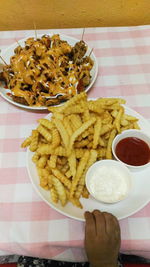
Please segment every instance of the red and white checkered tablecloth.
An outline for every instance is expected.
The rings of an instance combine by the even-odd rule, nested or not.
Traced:
[[[44,203],[33,189],[27,173],[26,164],[26,151],[20,148],[20,144],[35,126],[37,119],[46,116],[42,113],[31,112],[15,107],[0,97],[0,255],[11,254],[27,255],[47,258],[74,261],[85,261],[86,257],[84,249],[84,223],[69,218],[62,215],[51,208],[45,202]],[[140,26],[138,27],[95,28],[89,28],[85,29],[84,40],[88,43],[90,47],[94,47],[94,52],[98,60],[99,66],[99,72],[98,77],[93,87],[89,92],[89,97],[112,96],[121,96],[127,100],[127,105],[134,109],[150,121],[150,26]],[[132,216],[120,221],[122,236],[122,241],[121,248],[122,252],[139,255],[150,258],[150,203],[141,210]],[[6,48],[17,40],[21,39],[30,35],[34,35],[34,31],[11,31],[7,32],[0,32],[0,47],[2,50]],[[82,35],[83,29],[66,29],[57,31],[80,39]],[[48,34],[52,30],[39,30],[38,33]]]

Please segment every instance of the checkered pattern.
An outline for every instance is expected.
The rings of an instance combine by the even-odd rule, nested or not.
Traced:
[[[70,219],[58,213],[41,200],[32,187],[26,169],[26,151],[20,148],[21,142],[30,132],[36,124],[36,120],[46,115],[41,112],[36,113],[20,109],[8,103],[2,98],[0,98],[0,255],[11,254],[17,254],[47,258],[72,261],[82,261],[86,260],[84,248],[84,223]],[[99,64],[99,72],[98,77],[93,87],[89,93],[89,97],[102,97],[121,96],[127,100],[127,105],[143,115],[146,119],[150,121],[150,26],[142,26],[138,27],[98,28],[87,28],[85,31],[84,40],[93,48]],[[130,217],[120,221],[122,233],[122,241],[121,250],[125,253],[132,253],[146,257],[150,257],[150,203],[142,209],[142,210]],[[34,35],[34,31],[13,31],[11,32],[0,32],[0,48],[4,49],[17,40],[21,39],[30,35]],[[83,29],[65,29],[59,32],[81,39]],[[48,34],[52,30],[39,30],[38,33]]]

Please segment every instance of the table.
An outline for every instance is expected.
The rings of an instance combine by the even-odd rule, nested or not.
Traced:
[[[84,223],[66,217],[57,212],[44,203],[33,189],[27,173],[26,164],[26,151],[20,148],[20,144],[35,126],[37,119],[46,115],[41,112],[37,113],[18,108],[10,104],[0,97],[0,255],[15,254],[32,256],[71,261],[86,261],[86,255],[84,249]],[[99,72],[98,77],[93,87],[89,93],[89,97],[94,97],[121,96],[126,99],[128,106],[134,109],[150,121],[150,26],[140,26],[136,27],[96,28],[85,28],[84,40],[93,48],[99,64]],[[137,213],[127,218],[120,221],[122,240],[121,247],[121,251],[125,253],[139,255],[150,258],[150,203]],[[4,49],[17,40],[21,39],[30,35],[34,37],[34,31],[13,31],[11,32],[0,32],[0,48]],[[63,29],[54,31],[73,36],[80,39],[82,35],[83,29]],[[51,33],[51,30],[38,30],[39,34]]]

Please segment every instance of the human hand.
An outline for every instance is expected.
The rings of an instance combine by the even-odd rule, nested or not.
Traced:
[[[117,265],[117,260],[120,247],[120,241],[121,243],[120,234],[120,229],[119,224],[116,218],[116,217],[109,213],[105,212],[101,212],[97,210],[96,210],[91,213],[89,212],[85,212],[86,225],[85,226],[85,247],[88,259],[92,266],[93,267],[116,267]]]

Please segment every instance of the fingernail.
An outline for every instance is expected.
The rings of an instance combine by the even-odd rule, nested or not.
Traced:
[[[96,210],[93,211],[94,213],[97,212],[101,213],[101,211],[96,209]]]

